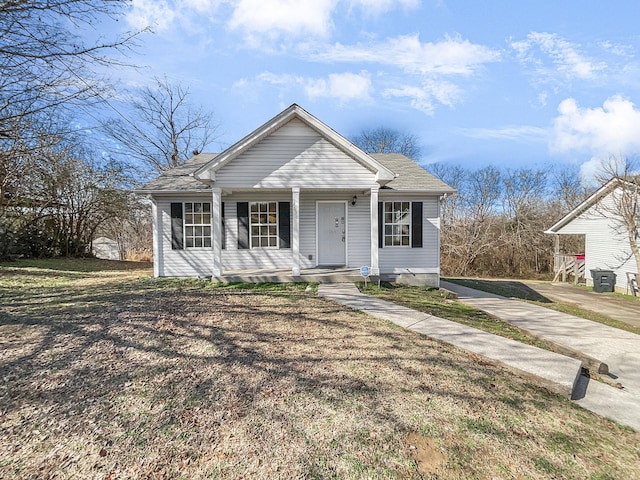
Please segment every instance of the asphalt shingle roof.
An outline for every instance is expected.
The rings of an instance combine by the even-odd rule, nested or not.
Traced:
[[[167,192],[176,191],[180,192],[187,191],[210,190],[210,186],[196,179],[192,175],[197,169],[214,158],[218,154],[208,154],[204,153],[193,157],[184,164],[166,171],[154,179],[142,186],[138,191],[145,192],[165,191]]]
[[[372,154],[371,156],[389,169],[396,173],[399,176],[385,185],[382,189],[407,190],[427,190],[436,191],[444,193],[454,193],[454,189],[428,172],[422,167],[412,160],[401,154]]]
[[[386,184],[382,189],[401,191],[416,191],[423,190],[441,193],[455,192],[455,190],[428,172],[412,160],[400,154],[373,154],[372,157],[384,166],[398,175],[397,177]],[[140,188],[139,192],[185,192],[203,190],[210,190],[210,186],[194,178],[193,173],[199,168],[216,157],[217,154],[209,154],[203,153],[194,157],[181,166],[174,168],[163,173]]]

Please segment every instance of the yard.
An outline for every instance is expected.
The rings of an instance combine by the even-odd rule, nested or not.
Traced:
[[[24,262],[0,266],[0,478],[224,478],[293,479],[297,478],[580,479],[640,479],[640,435],[589,412],[500,367],[456,349],[316,297],[305,285],[221,288],[201,280],[152,280],[149,268],[139,264],[77,260]]]

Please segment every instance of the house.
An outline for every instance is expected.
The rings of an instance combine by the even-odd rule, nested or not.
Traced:
[[[625,217],[629,217],[635,224],[635,230],[632,234],[635,238],[636,246],[640,241],[638,226],[640,222],[640,216],[637,179],[629,182],[614,178],[601,187],[583,202],[548,229],[545,233],[556,235],[556,254],[559,253],[559,235],[572,235],[579,234],[585,236],[585,274],[587,285],[593,286],[592,270],[611,270],[616,276],[616,290],[633,294],[633,280],[637,282],[638,264],[633,252]]]
[[[455,190],[437,179],[411,160],[399,154],[368,155],[298,105],[294,104],[220,154],[198,154],[183,165],[162,174],[137,191],[151,195],[154,226],[154,275],[162,277],[210,277],[214,280],[225,280],[243,272],[286,271],[292,280],[320,267],[352,269],[368,266],[370,274],[387,280],[435,286],[439,286],[440,264],[440,232],[439,199]]]

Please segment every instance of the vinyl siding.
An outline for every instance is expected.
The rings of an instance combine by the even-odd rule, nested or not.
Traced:
[[[593,285],[590,270],[599,268],[606,270],[613,270],[616,275],[616,287],[624,291],[627,287],[626,272],[637,272],[635,260],[631,252],[626,232],[619,230],[615,220],[611,219],[610,213],[592,207],[558,230],[557,234],[585,234],[585,274],[588,285]],[[612,200],[607,197],[601,200],[601,205],[605,205],[607,209],[612,208]]]
[[[224,271],[235,270],[270,269],[288,269],[292,267],[291,249],[268,248],[238,249],[237,224],[237,202],[275,201],[291,201],[291,196],[285,193],[251,192],[222,196],[225,204],[225,220],[226,248],[222,252],[222,265]]]
[[[312,129],[299,122],[290,122],[275,133],[263,140],[216,171],[216,186],[224,188],[289,188],[293,186],[304,188],[369,188],[375,184],[375,174],[369,170],[326,140],[322,138]]]
[[[211,248],[198,248],[179,250],[173,250],[171,246],[171,223],[170,208],[171,202],[185,201],[183,199],[161,199],[157,201],[158,224],[157,229],[160,234],[159,243],[159,251],[154,256],[154,260],[159,262],[157,275],[163,277],[197,277],[212,276],[213,254]],[[191,197],[186,201],[205,202],[211,202],[211,197]]]
[[[370,212],[370,197],[363,195],[361,191],[329,192],[302,192],[300,196],[300,265],[303,269],[316,267],[317,263],[316,232],[316,206],[318,201],[347,202],[347,265],[352,268],[370,264],[371,251]],[[284,192],[239,192],[229,195],[223,195],[222,200],[225,204],[225,221],[226,249],[222,250],[222,264],[224,271],[263,269],[291,269],[292,263],[292,249],[237,249],[237,202],[268,201],[291,201],[291,194]],[[436,197],[405,197],[404,200],[424,202],[423,213],[423,248],[399,248],[387,247],[379,250],[379,262],[381,273],[405,273],[409,270],[418,273],[439,273],[439,231],[438,202]],[[157,276],[170,277],[187,277],[208,276],[212,275],[213,257],[212,250],[208,248],[177,250],[171,249],[171,231],[170,204],[184,199],[156,198],[156,229],[159,234],[158,249],[154,253],[155,266],[153,271]],[[188,201],[212,201],[209,197],[190,197]],[[359,196],[356,205],[352,207],[351,202],[353,195]]]
[[[423,201],[423,248],[399,247],[385,247],[379,249],[379,267],[381,273],[439,273],[440,254],[439,247],[440,223],[438,197],[413,197],[409,198],[385,197],[380,196],[380,201]]]
[[[307,193],[301,192],[300,222],[300,246],[301,268],[309,268],[317,266],[317,259],[316,236],[317,232],[316,221],[316,205],[318,201],[347,202],[347,236],[346,240],[347,246],[347,266],[354,268],[370,264],[370,240],[369,217],[369,197],[360,196],[355,206],[351,205],[352,197],[359,193],[351,192],[315,193],[311,192]],[[313,256],[311,261],[309,255]]]

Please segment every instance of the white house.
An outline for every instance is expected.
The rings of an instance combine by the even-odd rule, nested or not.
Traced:
[[[631,246],[628,229],[623,223],[623,218],[618,212],[621,199],[630,200],[632,203],[630,212],[637,212],[635,220],[636,226],[634,237],[640,242],[638,227],[640,221],[639,200],[632,197],[638,193],[637,184],[633,183],[626,186],[621,180],[613,179],[604,185],[583,202],[552,226],[545,233],[558,235],[577,234],[585,235],[585,276],[588,285],[594,285],[590,272],[597,269],[612,270],[616,276],[616,290],[623,292],[633,293],[631,287],[628,283],[628,279],[634,279],[638,272],[638,267]],[[624,187],[627,193],[623,194]]]
[[[156,276],[183,277],[204,276],[223,281],[238,273],[252,271],[287,271],[291,279],[299,278],[311,269],[340,267],[354,269],[368,265],[371,274],[388,280],[438,286],[440,271],[440,197],[455,190],[430,174],[413,161],[399,154],[367,154],[295,103],[220,154],[198,154],[182,166],[166,172],[142,187],[138,192],[150,194],[153,204],[154,236],[154,272]]]

